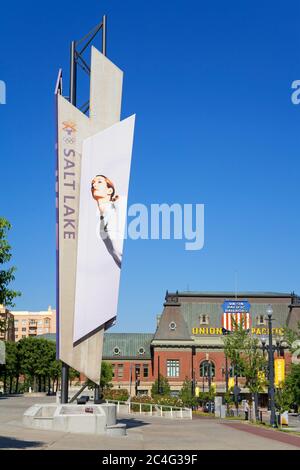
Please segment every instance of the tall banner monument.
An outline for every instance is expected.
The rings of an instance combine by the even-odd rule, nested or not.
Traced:
[[[124,232],[126,223],[127,201],[135,116],[120,121],[123,72],[102,53],[92,46],[90,67],[83,61],[89,72],[90,80],[89,116],[74,104],[74,89],[70,88],[70,98],[65,98],[62,93],[62,72],[59,72],[56,88],[57,134],[57,324],[57,356],[63,363],[76,369],[97,384],[99,384],[104,332],[116,320],[120,278],[122,266]],[[80,53],[75,51],[75,59],[80,59]]]

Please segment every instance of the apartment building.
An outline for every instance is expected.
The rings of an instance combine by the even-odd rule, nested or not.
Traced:
[[[51,308],[49,305],[48,310],[42,311],[12,311],[14,319],[14,327],[15,341],[19,340],[26,337],[31,337],[51,333],[56,333],[56,310]]]

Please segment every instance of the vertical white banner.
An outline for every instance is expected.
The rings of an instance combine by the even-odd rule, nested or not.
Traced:
[[[75,344],[87,338],[116,317],[118,302],[120,276],[122,263],[124,235],[126,219],[128,190],[133,139],[135,116],[132,116],[84,140],[81,164],[77,258],[75,302],[73,341]]]
[[[62,96],[60,71],[55,91],[57,112],[57,288],[57,357],[70,366],[79,371],[95,383],[99,384],[103,344],[104,328],[77,344],[73,344],[76,279],[79,213],[79,195],[81,176],[81,164],[84,140],[91,136],[112,126],[120,120],[123,73],[118,67],[92,46],[91,53],[90,103],[89,118]]]

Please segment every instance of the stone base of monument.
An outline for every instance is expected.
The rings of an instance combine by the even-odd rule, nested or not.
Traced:
[[[67,404],[37,404],[30,407],[23,415],[23,424],[28,427],[49,430],[74,433],[105,434],[113,436],[122,436],[126,435],[126,424],[117,423],[116,414],[116,404],[100,404],[83,405]]]

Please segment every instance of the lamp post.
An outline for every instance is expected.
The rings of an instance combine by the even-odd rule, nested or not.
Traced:
[[[268,359],[269,381],[269,388],[270,410],[270,425],[273,427],[277,427],[276,421],[275,402],[275,396],[274,373],[274,352],[272,332],[272,320],[273,310],[271,305],[268,305],[266,313],[267,313],[268,323],[269,336],[268,355]]]
[[[227,394],[228,392],[228,359],[226,354],[225,356],[225,388]]]
[[[210,392],[212,377],[212,365],[210,359],[208,362],[208,389]]]
[[[138,394],[138,388],[140,384],[140,374],[136,369],[135,374],[135,396],[139,395]]]
[[[228,381],[229,376],[228,365],[228,359],[226,354],[225,357],[225,369],[223,365],[222,369],[222,373],[223,377],[225,374],[225,385],[226,397],[227,397],[228,392],[229,388],[228,384],[229,380]],[[227,398],[226,399],[227,414],[228,412],[229,414],[229,404]]]
[[[158,394],[160,394],[160,356],[158,356]]]
[[[131,400],[131,396],[132,382],[132,362],[130,365],[130,398]]]
[[[193,368],[192,375],[192,396],[195,397],[196,385],[195,371]]]

